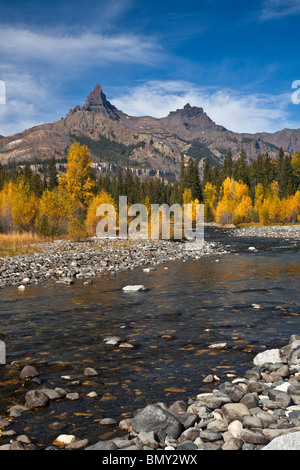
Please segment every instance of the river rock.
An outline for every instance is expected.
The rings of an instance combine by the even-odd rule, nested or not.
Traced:
[[[291,385],[290,386],[288,389],[288,393],[291,397],[295,405],[300,405],[300,383],[296,383]]]
[[[53,445],[61,446],[65,446],[72,443],[72,442],[76,440],[76,438],[74,435],[70,435],[62,434],[58,436],[53,443]]]
[[[172,414],[158,405],[148,405],[143,409],[138,412],[132,419],[132,427],[134,431],[138,433],[142,431],[148,432],[150,431],[159,432],[177,439],[183,431],[183,426],[181,422]]]
[[[37,408],[47,406],[49,402],[49,397],[44,393],[40,391],[36,390],[31,390],[26,393],[25,398],[25,406],[29,408]]]
[[[272,440],[269,444],[262,448],[262,450],[266,451],[283,450],[285,451],[290,450],[300,450],[300,432],[293,432],[295,433],[291,433],[279,436]]]
[[[223,405],[221,409],[223,413],[224,418],[230,423],[233,421],[238,420],[242,422],[244,417],[250,415],[250,412],[248,408],[244,404],[240,403],[228,403],[224,405]]]
[[[261,366],[266,363],[277,363],[282,362],[280,351],[279,349],[274,349],[270,350],[267,350],[256,355],[253,360],[254,365],[259,366]]]
[[[154,432],[155,431],[144,432],[146,431],[141,431],[138,435],[136,439],[137,445],[143,446],[147,446],[149,448],[154,450],[158,448],[159,444],[159,440]]]
[[[20,373],[19,377],[21,378],[19,379],[23,379],[37,377],[40,375],[38,371],[37,371],[35,367],[28,365],[24,367]]]
[[[267,444],[268,440],[265,435],[261,432],[248,429],[243,429],[240,434],[239,436],[243,441],[247,443],[260,445]]]
[[[107,450],[107,451],[114,450],[118,450],[118,448],[114,441],[100,441],[95,444],[85,448],[86,451]]]
[[[84,375],[89,377],[90,376],[97,376],[98,374],[98,373],[94,368],[88,367],[84,369]]]
[[[145,291],[146,289],[144,285],[129,285],[124,287],[121,289],[125,292],[132,292]]]

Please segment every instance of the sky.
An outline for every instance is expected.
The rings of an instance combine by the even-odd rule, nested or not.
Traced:
[[[236,132],[274,132],[287,128],[300,128],[300,63],[299,42],[300,0],[119,0],[80,1],[60,0],[39,1],[27,0],[0,0],[0,135],[10,135],[43,123],[58,120],[77,105],[83,105],[90,91],[99,83],[110,102],[129,115],[163,117],[187,104],[201,107],[216,123]]]

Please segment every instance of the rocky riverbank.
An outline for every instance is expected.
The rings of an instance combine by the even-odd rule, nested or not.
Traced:
[[[122,419],[119,423],[109,418],[104,419],[102,424],[118,427],[123,436],[91,444],[88,435],[83,439],[77,439],[75,434],[61,434],[45,449],[50,450],[106,450],[110,451],[127,450],[142,450],[146,451],[167,450],[177,451],[184,450],[192,451],[205,450],[300,450],[300,335],[292,335],[288,344],[280,349],[266,350],[255,357],[251,368],[241,377],[221,383],[216,376],[212,375],[204,379],[206,383],[211,383],[211,391],[186,400],[178,400],[168,406],[164,403],[151,404],[135,412],[131,418]],[[21,420],[23,413],[48,406],[55,406],[56,400],[70,400],[75,401],[79,399],[76,393],[68,393],[63,388],[49,389],[42,385],[37,386],[39,373],[34,367],[26,366],[20,371],[20,381],[32,380],[32,388],[25,395],[24,405],[17,405],[10,408],[7,416],[0,417],[0,450],[37,450],[26,434],[16,435],[13,429],[15,419]],[[83,374],[89,378],[98,374],[93,368],[86,368]]]
[[[110,239],[102,240],[94,238],[81,242],[73,242],[65,240],[60,240],[36,245],[37,252],[29,255],[22,255],[11,257],[0,258],[0,288],[16,284],[22,290],[31,284],[39,284],[46,281],[52,281],[64,284],[71,284],[78,280],[89,282],[96,276],[107,274],[112,274],[140,267],[153,266],[171,261],[184,260],[188,261],[197,259],[201,256],[212,254],[222,254],[227,252],[220,244],[212,242],[204,242],[203,247],[197,248],[197,243],[190,243],[167,241]]]
[[[191,261],[210,254],[221,255],[228,252],[220,243],[205,241],[203,247],[198,248],[196,243],[186,243],[181,241],[149,240],[101,239],[94,238],[81,242],[73,242],[66,240],[59,240],[35,245],[36,252],[29,255],[21,255],[10,257],[0,258],[0,288],[8,286],[18,286],[22,290],[31,284],[38,284],[49,281],[65,284],[71,284],[78,280],[89,282],[95,277],[105,274],[112,274],[141,267],[153,266],[171,261]],[[269,227],[253,226],[238,229],[228,227],[227,234],[231,232],[234,236],[248,238],[255,237],[294,240],[300,240],[300,225],[293,225],[289,226],[273,226]]]
[[[300,240],[300,225],[286,225],[282,226],[278,225],[279,226],[251,226],[240,228],[235,231],[235,236],[246,237],[251,237],[274,238],[280,238],[288,240]]]

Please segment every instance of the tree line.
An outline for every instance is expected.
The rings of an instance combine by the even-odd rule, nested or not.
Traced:
[[[160,178],[143,180],[133,175],[130,169],[123,172],[120,168],[116,174],[96,175],[93,171],[89,148],[75,141],[70,148],[67,157],[66,171],[58,174],[55,156],[51,159],[44,174],[33,173],[28,163],[22,168],[15,167],[8,169],[0,166],[0,232],[25,231],[32,231],[46,236],[69,235],[76,238],[94,235],[97,221],[96,210],[101,203],[110,203],[118,206],[119,196],[127,196],[129,205],[136,203],[144,203],[150,209],[151,204],[169,204],[203,203],[205,207],[205,221],[222,224],[259,223],[263,224],[280,223],[300,223],[300,152],[290,156],[280,149],[277,158],[271,158],[267,152],[263,157],[260,153],[253,162],[248,163],[246,152],[242,148],[238,160],[233,160],[230,148],[223,164],[211,165],[209,158],[205,160],[202,177],[194,159],[182,156],[179,179],[175,181],[167,181]]]

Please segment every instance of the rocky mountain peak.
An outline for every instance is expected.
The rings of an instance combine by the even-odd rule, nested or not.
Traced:
[[[105,95],[102,90],[101,86],[98,83],[88,96],[84,104],[81,108],[82,111],[86,111],[90,112],[94,114],[101,114],[114,120],[119,120],[119,113],[116,107],[114,106],[107,100]]]

